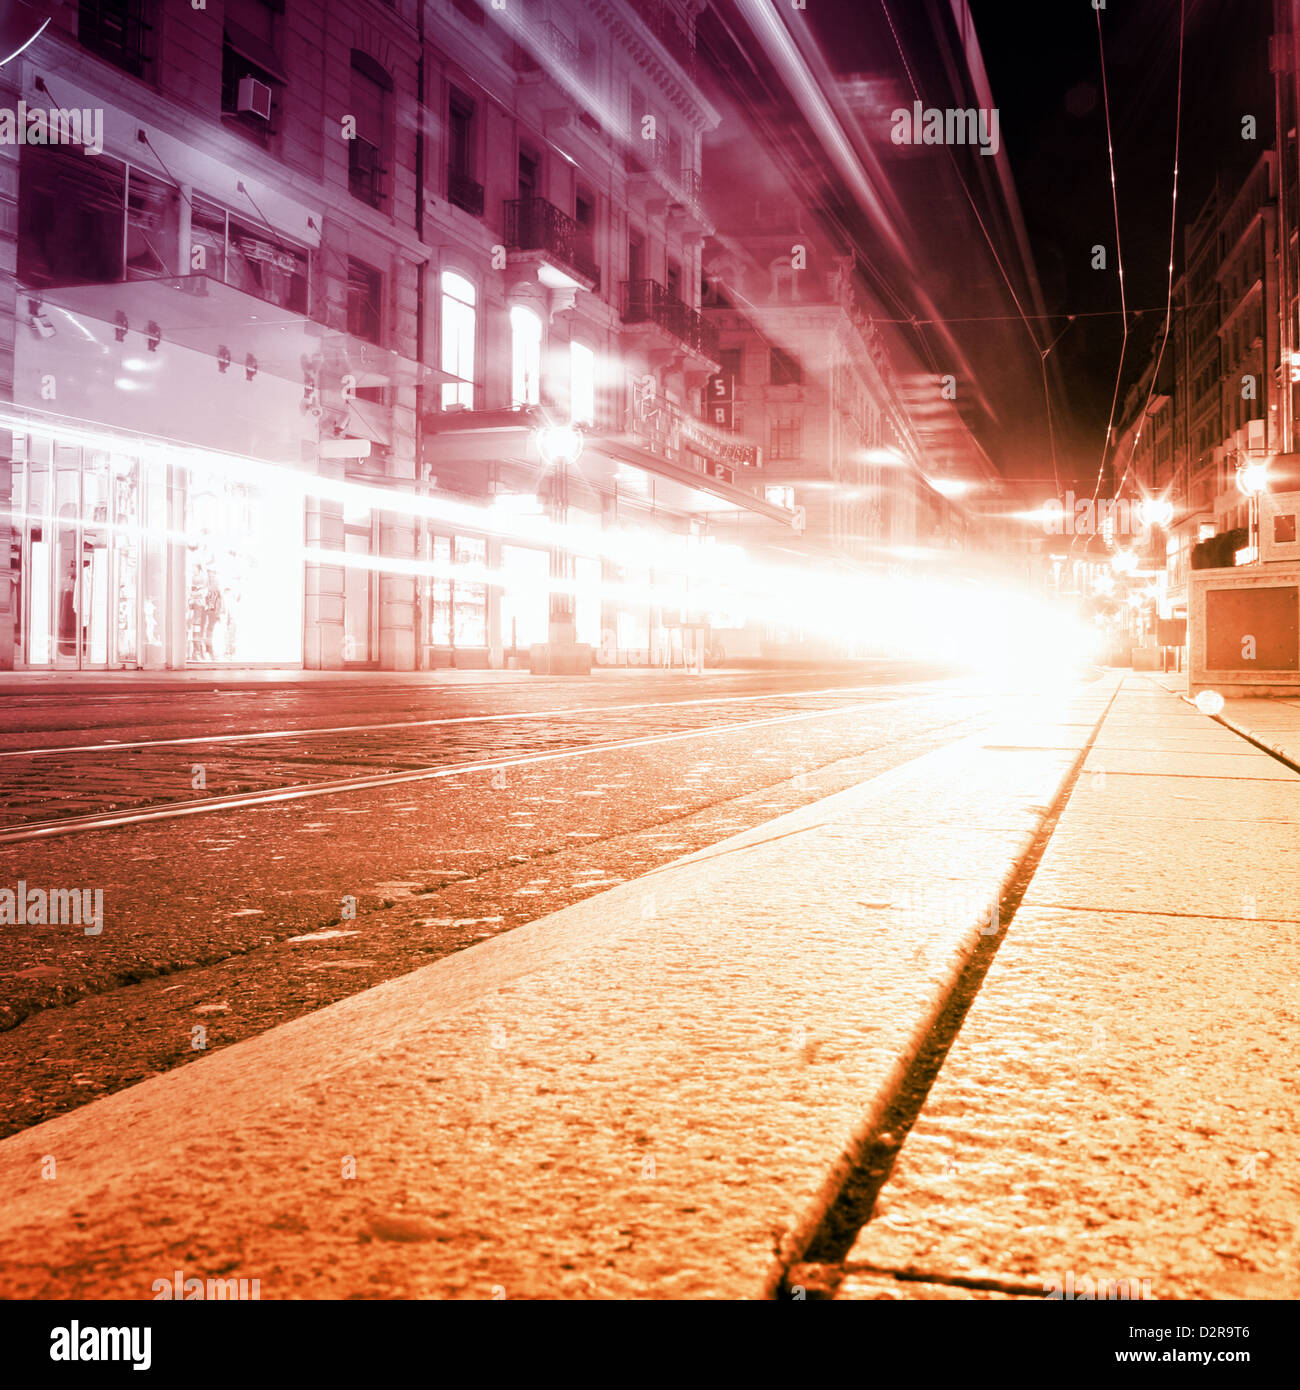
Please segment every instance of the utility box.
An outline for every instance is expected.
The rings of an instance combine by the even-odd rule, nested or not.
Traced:
[[[1226,569],[1193,571],[1189,576],[1189,690],[1192,695],[1209,688],[1229,697],[1293,695],[1300,689],[1300,564],[1263,564]]]

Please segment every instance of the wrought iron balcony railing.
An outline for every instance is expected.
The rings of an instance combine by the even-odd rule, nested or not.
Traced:
[[[544,251],[586,279],[599,283],[599,272],[594,259],[591,235],[580,224],[549,202],[538,196],[506,201],[506,244],[510,249]]]
[[[484,206],[484,187],[465,174],[449,171],[447,199],[454,205],[478,217],[483,216]]]
[[[644,23],[693,80],[696,72],[696,57],[694,47],[689,34],[663,0],[632,0],[632,7]]]
[[[651,280],[623,281],[621,312],[623,321],[628,324],[653,323],[701,355],[713,361],[718,360],[719,339],[718,330],[696,311],[672,294],[661,283]]]

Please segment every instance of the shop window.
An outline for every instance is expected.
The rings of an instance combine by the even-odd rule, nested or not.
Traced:
[[[251,138],[265,144],[274,132],[274,122],[285,78],[278,50],[278,26],[284,11],[283,0],[225,0],[223,39],[221,109],[226,120]]]
[[[145,0],[79,0],[77,36],[81,46],[137,77],[145,76],[149,63],[147,42],[150,35],[149,6]]]
[[[547,642],[549,629],[549,601],[550,557],[547,551],[505,544],[502,548],[502,564],[504,584],[501,596],[501,634],[504,647],[525,651],[529,646]]]
[[[512,407],[517,408],[538,404],[540,399],[540,367],[542,327],[540,317],[528,308],[516,305],[510,311],[512,350]]]
[[[185,533],[187,538],[186,661],[193,664],[230,663],[299,663],[302,658],[302,565],[296,544],[285,543],[303,536],[302,493],[290,487],[258,486],[195,467],[188,470],[185,497]]]
[[[570,345],[571,385],[571,421],[575,424],[595,425],[595,352],[581,342],[573,341]]]
[[[376,344],[380,341],[382,329],[382,312],[383,276],[378,270],[355,258],[349,257],[348,265],[347,327],[350,334]]]
[[[770,379],[772,386],[801,385],[803,378],[802,366],[794,357],[779,348],[773,347],[771,351]]]
[[[433,646],[462,648],[487,646],[487,587],[476,577],[486,564],[486,543],[482,538],[434,536],[432,540],[432,557],[435,574],[429,582],[429,640]]]
[[[441,367],[445,371],[463,380],[442,385],[442,409],[456,406],[473,409],[475,363],[476,287],[467,279],[451,271],[443,271],[441,277],[442,306],[441,319]]]
[[[361,50],[352,49],[351,114],[356,120],[356,134],[348,141],[349,161],[349,188],[352,195],[376,208],[382,207],[386,198],[385,184],[388,143],[388,105],[393,85],[391,77],[375,60]]]
[[[190,271],[211,276],[258,298],[300,314],[308,314],[309,256],[305,249],[275,236],[269,228],[243,219],[198,195],[192,199]]]

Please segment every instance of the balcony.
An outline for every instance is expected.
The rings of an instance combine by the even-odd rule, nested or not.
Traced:
[[[643,23],[683,69],[692,81],[696,75],[696,57],[692,40],[668,5],[661,0],[632,0],[632,7]]]
[[[506,201],[506,244],[510,250],[520,253],[538,253],[560,270],[570,272],[582,283],[579,287],[595,290],[599,288],[599,270],[595,263],[590,233],[572,218],[542,198],[531,197]]]
[[[635,139],[633,145],[624,153],[624,169],[631,174],[646,174],[653,170],[667,171],[669,167],[669,143],[662,135],[651,139]]]
[[[701,357],[713,362],[718,362],[719,331],[696,311],[672,294],[661,284],[652,280],[623,281],[621,312],[623,322],[628,325],[652,324],[680,342]]]
[[[447,192],[448,201],[457,207],[477,217],[482,217],[484,210],[484,187],[465,174],[450,171],[448,175]]]
[[[577,45],[550,21],[527,27],[523,32],[525,42],[515,41],[512,47],[511,66],[518,74],[533,74],[559,67],[571,74],[578,70],[580,55]]]

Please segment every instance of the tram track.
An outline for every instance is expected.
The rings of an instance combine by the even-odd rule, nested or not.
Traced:
[[[785,724],[847,716],[899,702],[955,697],[951,690],[926,696],[878,686],[773,694],[468,716],[221,736],[201,736],[49,749],[12,750],[0,767],[0,805],[8,804],[10,823],[0,829],[0,844],[16,844],[146,822],[514,768],[540,763],[712,737]],[[782,700],[795,707],[764,719],[697,724],[720,705],[750,705],[759,701]],[[648,711],[660,726],[655,731],[625,739],[591,738],[610,717]],[[167,795],[170,786],[190,791],[194,769],[203,769],[203,786],[216,785],[205,796]],[[430,758],[428,745],[412,746],[411,736],[421,730],[438,734],[440,758]],[[492,746],[462,736],[478,726],[493,730]],[[536,733],[538,718],[568,725]],[[845,694],[860,695],[867,688],[873,697],[844,705]],[[522,732],[501,734],[500,727],[519,720]],[[661,728],[664,719],[684,720],[688,727]],[[342,751],[321,741],[351,739]],[[811,699],[831,702],[813,710],[802,708]],[[188,750],[183,763],[172,760],[177,747]],[[39,814],[51,804],[60,807],[57,815]],[[536,748],[540,738],[553,746]]]

